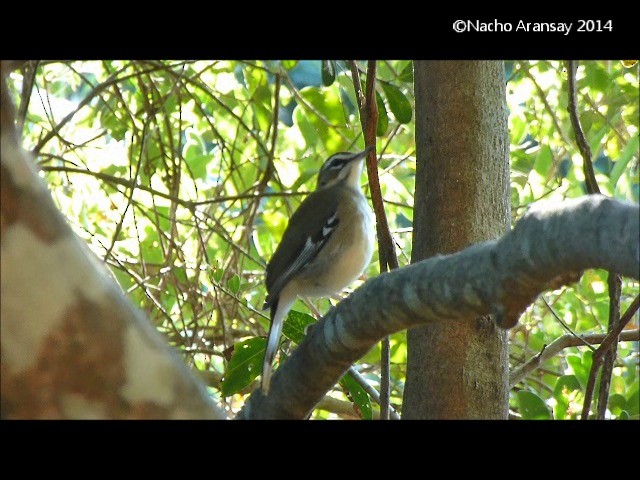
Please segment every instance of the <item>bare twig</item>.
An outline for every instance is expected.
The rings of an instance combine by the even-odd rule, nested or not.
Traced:
[[[380,405],[382,410],[381,397],[379,393],[375,390],[359,372],[352,366],[348,369],[348,372],[361,387],[367,392],[374,402]],[[400,417],[393,407],[389,405],[389,418],[399,421]]]
[[[513,370],[510,375],[510,388],[512,388],[541,366],[547,360],[553,357],[559,353],[564,349],[570,347],[578,347],[582,346],[587,342],[590,344],[602,344],[609,336],[603,333],[590,333],[577,336],[569,334],[564,335],[558,338],[521,366]],[[637,329],[624,331],[619,337],[619,341],[636,341],[640,340],[640,332]]]
[[[573,331],[557,314],[551,306],[543,296],[541,296],[545,304],[554,317],[570,335],[574,336],[579,341],[593,351],[595,350],[589,343],[584,340]]]
[[[381,272],[398,268],[398,262],[395,250],[395,246],[389,229],[380,188],[377,166],[376,152],[372,150],[369,154],[367,160],[367,171],[370,191],[375,214],[378,238],[378,248]],[[375,94],[376,68],[376,61],[372,60],[368,62],[366,89],[366,95],[362,91],[359,71],[355,61],[349,61],[351,69],[355,93],[358,100],[361,121],[366,145],[375,145],[378,116],[377,104]],[[381,419],[388,419],[390,387],[389,375],[390,357],[389,338],[385,337],[382,341],[381,348]]]
[[[32,93],[39,64],[38,60],[33,62],[26,63],[23,67],[23,80],[20,104],[16,117],[16,129],[20,138],[22,138],[24,125]]]
[[[640,305],[640,295],[637,295],[625,313],[613,328],[609,332],[606,337],[602,342],[600,346],[594,353],[592,359],[592,365],[587,384],[581,419],[584,420],[588,419],[595,383],[600,366],[602,366],[605,354],[610,351],[613,347],[617,345],[618,337],[622,338],[621,332],[624,327],[631,319]],[[640,330],[634,330],[637,334]]]
[[[583,160],[583,169],[587,191],[591,194],[601,194],[595,176],[592,163],[592,153],[590,147],[580,123],[577,106],[577,96],[576,79],[577,61],[571,59],[568,63],[569,112],[578,147]],[[582,419],[587,419],[594,390],[595,382],[599,367],[604,365],[600,383],[600,393],[599,398],[601,403],[604,399],[604,404],[598,404],[598,418],[604,418],[614,360],[616,355],[617,343],[612,343],[608,350],[603,353],[604,357],[598,355],[598,361],[593,361],[585,394],[585,400],[582,413]],[[614,331],[620,315],[619,307],[621,294],[621,277],[614,272],[609,272],[609,281],[608,279],[610,304],[609,319],[609,332]],[[602,352],[602,346],[597,351]]]
[[[238,200],[253,199],[257,200],[264,197],[278,197],[301,196],[306,195],[310,192],[265,192],[257,194],[255,192],[243,194],[227,196],[219,196],[212,199],[201,201],[192,201],[181,199],[172,195],[152,188],[134,181],[117,177],[107,174],[79,168],[54,166],[43,166],[39,168],[44,171],[73,173],[89,175],[106,182],[123,186],[127,188],[135,188],[172,201],[192,210],[197,206],[212,204]]]
[[[592,152],[581,125],[579,118],[577,106],[577,96],[576,79],[577,61],[571,59],[568,63],[569,113],[578,148],[583,159],[583,167],[586,187],[589,194],[601,194],[600,190],[596,181],[592,163]]]
[[[605,413],[608,402],[611,379],[613,372],[614,363],[617,355],[617,341],[604,352],[602,369],[600,377],[600,384],[596,418],[600,420],[605,419]],[[620,276],[610,271],[608,277],[609,299],[609,312],[608,333],[612,332],[620,321],[620,306],[622,282]]]

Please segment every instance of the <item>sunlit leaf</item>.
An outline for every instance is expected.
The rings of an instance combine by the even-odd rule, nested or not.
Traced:
[[[266,338],[256,337],[235,344],[233,355],[226,368],[221,388],[221,394],[226,397],[236,393],[248,386],[254,381],[261,372],[261,368],[264,358],[266,343]]]
[[[300,343],[305,335],[305,329],[316,321],[313,317],[307,314],[293,310],[291,310],[288,315],[283,325],[282,334],[296,343]]]
[[[340,380],[340,384],[347,390],[351,399],[357,407],[362,419],[367,420],[371,420],[373,416],[372,408],[370,398],[364,389],[348,373]]]
[[[611,172],[609,177],[610,185],[614,188],[628,164],[633,157],[638,155],[639,137],[635,135],[628,143],[617,159]]]
[[[238,293],[240,286],[240,279],[238,275],[234,274],[233,276],[229,278],[228,283],[229,288],[233,294]]]

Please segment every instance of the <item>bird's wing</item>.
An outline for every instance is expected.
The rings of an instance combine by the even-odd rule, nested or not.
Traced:
[[[280,243],[267,267],[266,283],[268,295],[264,308],[268,308],[277,300],[278,296],[287,283],[305,268],[317,255],[322,249],[339,223],[338,212],[338,199],[333,187],[311,193],[301,204],[291,218]]]

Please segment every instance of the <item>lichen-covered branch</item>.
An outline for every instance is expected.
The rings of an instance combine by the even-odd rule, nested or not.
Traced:
[[[0,205],[1,297],[0,305],[2,418],[225,418],[225,414],[213,404],[204,388],[190,373],[182,361],[166,344],[162,338],[108,277],[104,267],[72,231],[53,202],[44,182],[38,177],[32,161],[18,145],[13,123],[13,112],[3,78],[0,133]]]
[[[370,280],[332,310],[310,330],[309,334],[289,359],[276,371],[268,398],[256,391],[250,398],[238,418],[305,418],[313,407],[351,365],[385,335],[418,325],[469,318],[492,314],[497,323],[504,328],[512,327],[529,304],[544,290],[574,281],[578,273],[589,268],[603,268],[636,279],[640,278],[639,211],[638,205],[617,201],[596,194],[559,203],[540,203],[533,206],[513,229],[499,240],[475,245],[455,254],[434,257]]]

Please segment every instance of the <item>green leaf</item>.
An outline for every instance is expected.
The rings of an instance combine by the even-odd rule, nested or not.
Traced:
[[[582,388],[585,388],[588,380],[589,370],[583,365],[581,357],[573,354],[569,354],[565,357],[567,362],[573,371],[576,377],[580,383]]]
[[[511,143],[513,145],[520,145],[524,140],[526,136],[528,123],[522,114],[514,114],[510,116],[511,129],[510,127]]]
[[[382,96],[376,91],[376,101],[378,109],[378,121],[376,131],[376,136],[380,137],[384,135],[388,128],[388,116],[384,102]]]
[[[573,392],[581,390],[581,385],[575,375],[563,375],[557,379],[553,392],[553,397],[556,401],[556,406],[554,410],[555,418],[562,419],[566,418],[566,414],[569,404],[569,397]]]
[[[212,156],[208,154],[203,155],[195,155],[190,157],[186,159],[192,176],[194,179],[197,178],[204,179],[207,173],[207,166],[211,160]]]
[[[321,67],[322,81],[324,86],[329,86],[333,84],[336,78],[334,61],[328,60],[324,60]]]
[[[399,80],[404,82],[413,83],[414,79],[413,72],[413,63],[414,62],[410,61],[409,62],[402,71],[399,76]]]
[[[636,383],[630,394],[627,395],[627,400],[626,404],[627,406],[626,411],[631,415],[638,415],[640,412],[640,391],[638,388],[638,384]]]
[[[388,101],[390,109],[399,123],[405,124],[410,122],[412,118],[412,109],[411,104],[409,101],[399,88],[391,84],[383,83],[382,86]]]
[[[534,168],[542,177],[546,176],[549,171],[552,161],[552,153],[550,147],[547,145],[542,145],[539,151],[534,164]]]
[[[611,412],[611,413],[617,417],[619,417],[622,411],[627,409],[627,402],[625,397],[620,394],[615,393],[610,395],[608,403],[608,408]]]
[[[264,357],[266,346],[266,338],[255,337],[244,341],[236,343],[234,347],[234,352],[225,372],[221,387],[221,394],[226,397],[234,394],[251,384],[260,373]]]
[[[298,63],[298,61],[296,60],[284,60],[280,62],[282,63],[281,64],[285,69],[290,70],[295,67]]]
[[[282,332],[284,336],[288,338],[297,344],[301,342],[305,335],[305,330],[307,326],[316,322],[314,318],[308,314],[292,310],[291,309],[284,323]]]
[[[340,381],[341,386],[347,390],[351,399],[358,408],[363,419],[368,420],[373,420],[373,415],[371,403],[369,396],[358,382],[347,373]]]
[[[551,419],[551,415],[545,403],[539,396],[532,392],[524,390],[520,390],[517,395],[519,406],[519,411],[523,419],[539,420],[546,419]]]
[[[220,268],[216,267],[215,268],[213,274],[213,280],[217,283],[219,283],[221,280],[224,274],[224,270]]]
[[[614,188],[629,162],[638,152],[639,140],[639,136],[634,136],[627,144],[617,160],[610,174],[610,184],[612,189]]]
[[[234,274],[228,281],[228,286],[232,293],[236,294],[239,290],[240,286],[240,279],[238,275]]]

